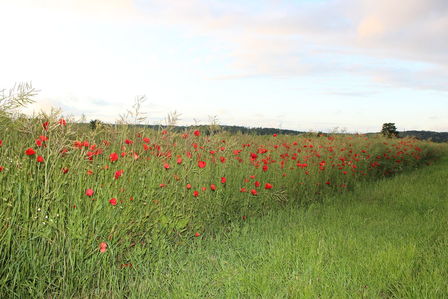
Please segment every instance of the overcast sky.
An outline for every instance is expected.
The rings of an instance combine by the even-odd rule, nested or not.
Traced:
[[[352,132],[379,131],[384,122],[395,122],[399,130],[423,130],[448,131],[448,0],[440,0],[202,0],[0,0],[0,89],[12,87],[16,82],[31,81],[40,92],[31,110],[46,109],[50,106],[60,107],[67,114],[114,122],[124,110],[131,108],[136,96],[146,94],[147,100],[143,107],[151,124],[158,123],[170,112],[176,111],[181,114],[180,124],[207,123],[210,116],[217,116],[220,124],[285,128],[305,131],[312,130],[330,131],[337,127]]]

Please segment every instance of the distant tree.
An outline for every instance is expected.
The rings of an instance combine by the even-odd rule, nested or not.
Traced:
[[[386,137],[390,138],[394,137],[398,137],[398,133],[399,134],[395,125],[395,123],[384,123],[382,127],[381,134]]]
[[[103,123],[100,120],[96,119],[95,120],[91,120],[89,125],[91,129],[92,130],[96,130],[98,126],[99,126]]]

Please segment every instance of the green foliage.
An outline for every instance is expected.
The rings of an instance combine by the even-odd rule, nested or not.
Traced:
[[[399,134],[396,127],[394,123],[384,123],[382,127],[381,133],[383,136],[388,138],[397,137],[399,136]]]
[[[0,197],[0,293],[6,297],[109,297],[111,292],[128,297],[144,269],[150,269],[165,255],[175,251],[183,245],[218,236],[222,229],[238,225],[246,218],[250,219],[287,206],[296,206],[319,201],[332,194],[345,193],[364,181],[371,181],[429,163],[438,156],[435,145],[414,140],[374,138],[370,139],[364,136],[332,136],[322,137],[233,135],[214,131],[211,135],[195,134],[192,130],[180,133],[163,129],[157,130],[128,125],[104,126],[90,131],[86,125],[60,122],[57,112],[32,119],[9,119],[8,127],[1,131],[0,162]],[[27,156],[24,151],[32,146],[36,151],[35,155]],[[258,195],[242,192],[241,188],[256,189]],[[206,168],[198,167],[198,160],[206,161]],[[93,197],[85,194],[86,189],[94,189]],[[99,251],[102,243],[108,244],[105,252]],[[272,190],[263,188],[265,183],[273,184]],[[111,162],[111,153],[116,153],[118,158]],[[37,156],[42,156],[44,161],[38,162]],[[193,196],[193,191],[198,191],[200,196]],[[111,204],[110,199],[116,199],[116,205]],[[212,184],[216,185],[216,191],[211,189]],[[221,177],[228,178],[224,184]],[[259,187],[255,187],[257,181],[261,182]]]

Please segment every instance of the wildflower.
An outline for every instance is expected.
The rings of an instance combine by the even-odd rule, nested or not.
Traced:
[[[39,155],[38,157],[37,155],[36,161],[40,163],[43,163],[44,162],[44,158],[43,157]]]
[[[4,145],[3,144],[3,140],[0,139],[0,146]]]
[[[4,167],[2,166],[0,166],[0,171],[1,173],[4,169]]]
[[[188,190],[191,189],[192,185],[191,187],[191,184],[187,184],[186,187]]]
[[[201,236],[202,235],[198,232],[196,232],[194,236],[197,237]]]
[[[221,177],[221,183],[225,184],[227,180],[226,177]]]
[[[103,242],[102,241],[99,245],[100,252],[103,253],[107,251],[107,245],[108,247],[107,243]]]
[[[199,161],[198,164],[199,169],[200,168],[204,168],[206,166],[206,162],[202,161]]]
[[[31,156],[35,154],[36,152],[35,153],[34,149],[30,148],[28,148],[25,152],[26,155]]]
[[[256,187],[260,187],[261,183],[259,181],[255,181],[254,186]]]
[[[211,184],[210,187],[210,188],[212,191],[216,191],[217,188],[215,184]]]
[[[163,188],[167,186],[167,185],[162,183],[158,185],[160,186],[158,187]]]
[[[120,178],[124,172],[124,170],[119,170],[115,172],[114,177],[116,179]]]
[[[133,144],[133,141],[128,139],[127,138],[124,142],[128,145]]]
[[[68,173],[69,169],[65,167],[61,169],[64,174]]]
[[[183,161],[181,157],[177,158],[177,163],[178,165],[182,164],[182,160]]]
[[[118,154],[114,152],[110,154],[109,157],[110,161],[113,162],[117,161],[118,159]]]
[[[59,122],[60,126],[65,126],[66,124],[66,120],[62,118],[60,120],[59,118],[58,124]]]
[[[201,134],[199,130],[195,130],[194,133],[195,136],[199,137]]]
[[[113,206],[117,205],[117,199],[115,198],[111,198],[109,201],[109,203]]]
[[[198,197],[199,196],[199,192],[195,190],[193,193],[194,198],[195,197]]]
[[[49,124],[49,122],[47,121],[43,123],[42,126],[44,130],[48,130]]]
[[[143,140],[145,143],[150,143],[150,138],[144,137]]]
[[[168,170],[170,167],[171,166],[167,163],[163,163],[165,164],[163,165],[166,170]]]
[[[271,185],[273,184],[267,183],[265,185],[265,189],[272,189],[273,186]]]
[[[257,191],[254,189],[253,189],[250,191],[252,195],[256,196],[257,195]]]
[[[85,192],[86,195],[90,197],[93,196],[94,192],[95,191],[91,189],[87,189]]]

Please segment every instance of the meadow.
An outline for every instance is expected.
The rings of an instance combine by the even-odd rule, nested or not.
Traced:
[[[138,297],[143,294],[184,297],[188,295],[186,289],[179,289],[179,294],[166,291],[150,292],[163,286],[163,274],[175,264],[173,257],[191,250],[200,252],[202,243],[217,242],[243,228],[248,229],[274,213],[300,213],[316,206],[332,206],[330,198],[350,196],[360,187],[385,181],[398,174],[419,172],[438,161],[446,152],[444,146],[413,139],[341,134],[326,136],[281,135],[261,136],[189,129],[181,133],[175,132],[169,126],[157,130],[127,125],[100,125],[93,129],[53,114],[31,118],[12,118],[2,114],[0,138],[0,295],[11,298],[38,297],[50,298],[73,297]],[[316,227],[331,230],[335,224],[341,232],[345,226],[337,219],[322,217],[322,222],[315,220]],[[303,217],[284,216],[293,229],[299,229]],[[228,296],[264,296],[268,293],[237,293]],[[271,271],[273,277],[282,277],[279,266]],[[321,250],[331,253],[331,243]],[[323,275],[319,280],[331,280],[330,276]],[[354,212],[353,217],[360,222],[359,215]],[[352,265],[348,262],[344,271],[348,271]],[[320,258],[311,254],[307,258]],[[315,227],[314,234],[320,233]],[[235,275],[229,272],[226,277]]]

